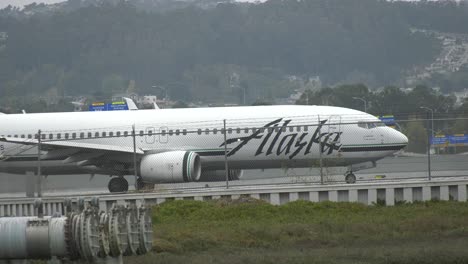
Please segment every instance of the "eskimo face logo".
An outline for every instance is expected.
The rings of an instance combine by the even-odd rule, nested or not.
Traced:
[[[306,155],[310,153],[313,145],[322,142],[320,150],[323,154],[329,155],[340,149],[341,145],[337,143],[339,140],[342,132],[328,132],[322,133],[321,129],[328,120],[322,120],[309,139],[309,132],[301,132],[285,134],[286,128],[291,121],[290,119],[286,119],[280,118],[269,123],[263,126],[263,129],[257,129],[251,135],[247,136],[227,139],[226,143],[228,146],[237,144],[228,154],[228,156],[232,156],[250,142],[256,140],[261,140],[261,142],[255,153],[255,156],[263,155],[267,156],[272,155],[288,155],[290,160],[303,151],[303,154]],[[223,142],[220,147],[224,146]]]

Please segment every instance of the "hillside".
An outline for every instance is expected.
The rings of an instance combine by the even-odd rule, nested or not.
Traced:
[[[244,4],[222,3],[205,0],[193,2],[143,1],[91,1],[72,0],[52,6],[32,5],[22,10],[7,8],[0,11],[0,94],[4,104],[13,104],[18,96],[48,95],[53,96],[92,94],[97,97],[109,98],[111,94],[124,92],[132,82],[132,89],[142,93],[154,93],[153,85],[166,86],[172,98],[190,101],[223,102],[238,102],[245,92],[247,104],[259,99],[283,97],[306,84],[310,77],[319,76],[324,86],[342,82],[362,82],[374,87],[392,84],[400,84],[417,69],[423,69],[434,63],[443,50],[443,43],[437,38],[420,30],[442,30],[465,31],[465,27],[460,26],[468,17],[468,5],[464,3],[409,3],[368,0],[341,1],[337,0],[323,0],[287,1],[273,0],[260,4]],[[449,13],[448,19],[441,20],[440,16]]]

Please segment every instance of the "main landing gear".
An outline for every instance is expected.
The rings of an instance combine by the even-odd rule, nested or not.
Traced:
[[[150,190],[154,189],[154,184],[146,182],[145,183],[141,177],[139,177],[137,178],[137,182],[136,186],[137,190]]]
[[[346,171],[345,178],[346,183],[350,184],[354,184],[356,181],[356,177],[353,173],[352,171],[348,171],[347,173]]]
[[[120,176],[119,177],[115,177],[110,180],[108,186],[109,191],[112,193],[118,193],[127,192],[128,190],[129,185],[127,180],[124,177]]]

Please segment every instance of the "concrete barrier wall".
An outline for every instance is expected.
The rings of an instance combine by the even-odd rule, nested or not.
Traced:
[[[157,205],[169,200],[196,200],[203,201],[222,198],[237,199],[241,197],[250,197],[264,200],[276,206],[300,199],[315,202],[327,201],[340,202],[357,202],[369,205],[382,204],[389,206],[404,202],[427,201],[435,199],[440,200],[453,200],[463,202],[467,202],[468,179],[458,180],[417,181],[411,182],[397,182],[332,185],[293,185],[247,186],[226,188],[210,188],[161,190],[149,193],[132,193],[115,195],[109,194],[100,196],[100,210],[107,210],[114,203],[140,203],[143,199],[147,205]],[[32,216],[36,214],[34,207],[34,199],[28,198],[16,198],[12,200],[0,199],[0,217],[9,216]],[[65,214],[64,198],[60,197],[49,198],[45,197],[43,202],[44,215],[52,215],[56,213]]]

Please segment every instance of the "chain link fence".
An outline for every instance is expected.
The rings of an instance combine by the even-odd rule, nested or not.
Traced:
[[[463,140],[468,135],[461,128],[467,125],[468,119],[458,118],[397,120],[392,130],[400,131],[408,137],[408,146],[403,149],[388,140],[390,130],[378,122],[344,122],[334,116],[323,120],[318,115],[313,123],[309,117],[292,121],[285,118],[258,120],[216,120],[201,122],[167,122],[163,124],[142,124],[75,131],[67,130],[40,130],[33,134],[7,135],[23,144],[3,144],[0,168],[5,173],[28,174],[24,183],[36,185],[29,188],[29,195],[34,188],[38,196],[42,196],[42,190],[73,189],[77,190],[97,188],[102,191],[118,192],[217,187],[222,188],[245,185],[292,184],[343,184],[347,182],[357,182],[414,179],[430,179],[437,177],[468,176],[468,143]],[[13,179],[2,192],[7,192],[24,184]],[[61,187],[53,184],[60,177],[63,182]],[[354,180],[347,177],[350,173],[354,176]],[[452,142],[457,136],[460,141]]]

